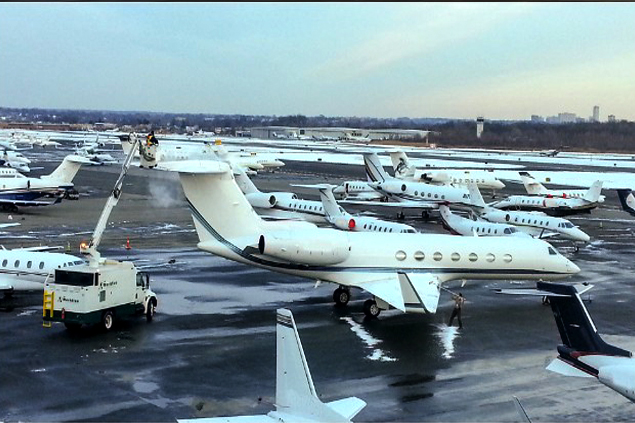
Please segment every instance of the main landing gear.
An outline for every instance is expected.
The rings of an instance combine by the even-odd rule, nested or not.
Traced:
[[[338,287],[334,292],[333,295],[333,299],[336,305],[337,306],[341,307],[345,306],[349,302],[351,297],[350,290],[347,288],[342,287]]]
[[[345,287],[338,287],[333,294],[333,299],[337,307],[343,307],[347,305],[350,300],[351,296],[350,289]],[[374,299],[369,299],[364,302],[363,309],[365,315],[370,318],[375,318],[379,316],[381,310]]]

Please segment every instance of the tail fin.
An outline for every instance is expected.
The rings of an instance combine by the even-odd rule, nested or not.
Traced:
[[[302,416],[321,421],[342,421],[342,418],[349,420],[365,407],[366,403],[356,397],[352,397],[325,404],[320,401],[316,392],[292,313],[287,309],[277,309],[277,350],[276,407],[277,411],[294,417],[298,419]]]
[[[333,191],[334,185],[327,185],[319,187],[320,197],[326,213],[334,218],[343,214],[334,196]]]
[[[47,179],[51,179],[58,180],[65,183],[71,183],[79,170],[82,164],[89,163],[91,162],[88,159],[80,156],[74,155],[67,155],[64,159],[60,165],[51,173],[48,175],[43,175],[42,178]]]
[[[486,203],[485,202],[476,183],[472,182],[467,184],[468,190],[470,197],[471,204],[476,207],[482,208],[486,207]]]
[[[373,152],[374,153],[363,153],[365,168],[367,176],[367,180],[373,182],[384,182],[391,178],[385,171],[383,167],[377,154]]]
[[[246,173],[240,166],[234,166],[233,170],[236,182],[244,194],[256,193],[260,192],[260,191]]]
[[[537,181],[527,172],[521,171],[519,173],[521,177],[524,186],[528,194],[533,195],[537,195],[545,193],[549,190]]]
[[[228,164],[218,161],[188,161],[164,162],[157,167],[160,169],[178,172],[187,202],[188,202],[199,238],[202,242],[211,241],[226,242],[227,238],[247,236],[252,236],[256,239],[261,230],[262,221],[253,209],[236,183]]]
[[[557,347],[560,362],[554,361],[547,369],[569,375],[578,375],[569,369],[563,369],[561,364],[563,362],[587,374],[597,376],[598,370],[579,360],[578,357],[589,355],[602,355],[631,357],[631,352],[625,350],[606,343],[600,336],[575,286],[541,282],[537,282],[537,289],[551,293],[549,300],[560,335],[563,344]],[[580,372],[580,376],[585,375]]]
[[[411,166],[408,158],[406,154],[402,151],[394,151],[390,152],[390,156],[395,176],[397,177],[414,176],[414,170]]]
[[[592,202],[598,202],[600,197],[603,183],[603,181],[599,180],[594,182],[590,188],[585,194],[583,198],[587,201]]]
[[[631,189],[618,189],[617,191],[619,199],[621,203],[623,209],[630,214],[635,216],[635,197]]]

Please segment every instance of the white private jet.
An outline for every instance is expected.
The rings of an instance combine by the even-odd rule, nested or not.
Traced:
[[[465,187],[469,183],[476,183],[479,188],[484,189],[498,190],[504,188],[505,184],[494,176],[492,172],[484,170],[473,170],[434,169],[423,167],[416,167],[411,164],[406,154],[402,151],[392,151],[390,155],[395,177],[401,179],[417,181],[443,185],[451,185],[457,187]]]
[[[18,151],[10,150],[5,149],[2,154],[0,159],[0,163],[4,166],[13,168],[21,172],[28,173],[31,171],[29,165],[31,161]]]
[[[366,402],[356,397],[351,397],[327,403],[321,401],[316,391],[293,316],[289,309],[277,309],[276,342],[277,359],[276,364],[276,393],[274,405],[276,409],[265,415],[185,419],[176,419],[180,423],[245,423],[268,422],[276,423],[289,422],[349,422],[366,406]]]
[[[39,178],[24,177],[0,178],[0,207],[8,211],[16,212],[18,206],[44,206],[59,203],[68,192],[73,189],[74,185],[72,181],[82,165],[88,163],[89,159],[74,155],[70,155],[65,157],[61,164],[51,173],[47,175],[43,175]]]
[[[513,225],[501,223],[494,223],[478,219],[471,219],[463,217],[452,212],[449,206],[441,204],[439,208],[440,215],[442,219],[443,226],[452,233],[464,236],[530,236],[525,233],[520,231]]]
[[[526,190],[529,195],[546,196],[566,198],[583,198],[587,194],[588,190],[560,190],[548,189],[527,172],[521,171],[519,174]],[[605,199],[605,195],[599,195],[597,202],[599,203],[603,203]]]
[[[376,153],[363,153],[365,168],[369,186],[388,199],[395,202],[373,202],[368,204],[401,209],[399,216],[403,217],[405,209],[421,209],[424,218],[428,217],[430,211],[438,209],[438,204],[443,203],[470,205],[469,192],[465,189],[450,186],[434,185],[422,182],[406,181],[392,177],[386,173]],[[351,201],[345,202],[355,204]]]
[[[0,249],[0,292],[4,292],[5,296],[10,295],[15,291],[19,291],[40,290],[44,288],[44,284],[47,279],[54,277],[54,273],[55,269],[77,266],[86,264],[85,260],[68,254],[52,252],[56,248],[44,247],[34,247],[30,248]]]
[[[315,185],[292,185],[301,187],[314,188],[318,189],[323,207],[325,211],[325,217],[328,222],[337,229],[356,232],[372,232],[395,233],[417,233],[416,229],[409,225],[379,219],[367,216],[356,215],[355,217],[339,206],[333,194],[334,185],[326,184],[319,184]]]
[[[595,378],[601,383],[623,395],[631,401],[635,402],[635,361],[631,352],[607,343],[600,336],[580,296],[582,294],[576,286],[538,282],[535,295],[548,296],[554,317],[562,342],[557,348],[559,356],[547,366],[547,370],[566,376]]]
[[[478,188],[471,183],[468,187],[474,208],[478,211],[479,217],[488,221],[495,223],[511,224],[515,226],[521,231],[538,238],[548,238],[554,236],[558,236],[562,238],[578,242],[589,242],[590,237],[577,226],[566,219],[559,217],[550,216],[542,212],[516,211],[509,210],[505,211],[487,205],[484,201]]]
[[[244,170],[239,167],[232,167],[236,181],[238,185],[250,204],[258,214],[265,218],[276,219],[288,219],[303,220],[309,222],[320,224],[325,224],[329,223],[326,217],[323,205],[321,201],[307,200],[300,199],[295,193],[287,192],[263,192],[259,190],[247,175]]]
[[[603,182],[597,180],[582,197],[568,198],[549,196],[513,195],[506,198],[490,204],[492,206],[504,210],[518,210],[541,211],[547,214],[555,216],[563,216],[581,213],[589,213],[599,205],[599,200]]]
[[[320,228],[308,222],[290,221],[266,221],[257,215],[236,183],[228,164],[217,161],[182,161],[162,164],[158,168],[178,172],[199,238],[198,248],[231,260],[269,270],[339,285],[334,294],[334,300],[343,306],[350,298],[350,287],[360,288],[374,295],[375,299],[366,301],[363,308],[367,315],[375,317],[382,311],[393,307],[403,312],[422,313],[436,313],[442,283],[453,280],[476,279],[559,279],[579,272],[579,268],[543,240],[518,237],[513,243],[499,237],[457,237],[449,235],[346,232],[330,228]]]

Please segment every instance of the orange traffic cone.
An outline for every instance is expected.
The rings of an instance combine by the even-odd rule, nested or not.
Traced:
[[[127,241],[125,247],[128,250],[132,249],[131,248],[130,244],[129,237],[127,237]]]

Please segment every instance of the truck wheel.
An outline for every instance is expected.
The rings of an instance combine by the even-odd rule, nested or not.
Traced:
[[[149,302],[146,314],[146,318],[147,322],[151,322],[153,319],[154,315],[156,311],[156,305],[155,301],[151,299]]]
[[[103,314],[102,319],[102,324],[103,328],[107,331],[111,330],[114,324],[114,315],[112,311],[107,311]]]

